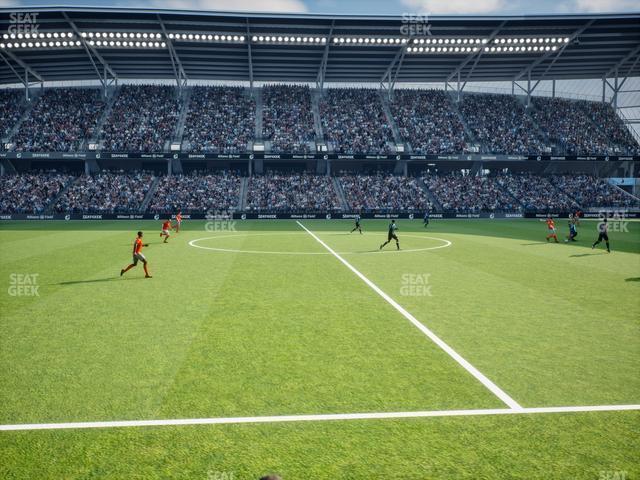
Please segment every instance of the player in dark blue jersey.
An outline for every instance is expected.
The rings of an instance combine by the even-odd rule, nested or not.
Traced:
[[[599,235],[597,240],[593,243],[592,248],[593,249],[600,243],[604,240],[606,245],[607,252],[610,253],[610,247],[608,233],[608,227],[607,218],[605,217],[602,221],[598,223],[597,228]]]
[[[430,213],[428,210],[424,212],[423,223],[425,228],[429,225]]]
[[[399,240],[395,232],[398,228],[395,222],[395,220],[392,220],[388,228],[388,240],[380,246],[380,250],[389,243],[393,240],[395,240],[397,248],[398,251],[400,248],[399,244]]]
[[[361,218],[360,215],[356,215],[355,218],[355,226],[351,231],[350,233],[352,233],[357,230],[362,234],[363,233],[361,227],[360,222]]]
[[[577,226],[579,222],[578,219],[577,215],[571,214],[569,214],[568,227],[569,225],[569,234],[567,238],[566,237],[565,242],[573,241],[574,242],[576,241],[575,237],[576,237],[578,233],[577,230]]]

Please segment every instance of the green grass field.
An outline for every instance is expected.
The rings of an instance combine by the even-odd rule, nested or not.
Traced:
[[[0,425],[106,421],[492,409],[508,408],[503,402],[294,221],[237,221],[229,225],[185,221],[181,232],[162,245],[157,222],[0,222],[0,328]],[[399,220],[400,253],[391,244],[381,253],[377,248],[386,238],[387,221],[363,221],[364,235],[350,234],[351,221],[302,220],[304,226],[439,337],[524,408],[640,404],[640,223],[629,222],[610,234],[613,252],[607,255],[603,245],[592,251],[596,222],[583,221],[575,244],[546,243],[546,226],[541,221],[436,220],[425,230],[420,221]],[[275,471],[285,480],[318,478],[471,479],[640,479],[640,410],[630,411],[547,413],[445,417],[106,428],[0,431],[0,478],[114,478],[254,479]],[[144,279],[141,265],[120,278],[120,269],[130,261],[131,244],[138,229],[144,230],[152,279]],[[11,287],[27,284],[21,274],[36,274],[37,296]],[[559,221],[561,238],[567,233],[564,221]]]

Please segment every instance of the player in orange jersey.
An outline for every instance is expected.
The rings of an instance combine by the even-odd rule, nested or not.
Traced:
[[[176,233],[179,233],[180,228],[182,220],[182,217],[181,210],[178,210],[178,211],[175,217],[176,221],[175,229]]]
[[[554,219],[550,216],[549,215],[545,221],[547,225],[548,230],[548,234],[546,238],[547,242],[552,238],[555,240],[555,243],[559,243],[556,231]]]
[[[143,232],[138,230],[136,239],[134,240],[133,249],[133,262],[123,269],[121,269],[120,276],[129,270],[137,266],[139,260],[142,262],[145,273],[145,278],[152,278],[148,271],[147,260],[145,256],[141,253],[142,247],[147,247],[150,245],[142,243]]]
[[[171,226],[171,222],[168,218],[163,224],[162,226],[162,230],[160,234],[161,237],[165,236],[164,242],[162,243],[167,243],[168,239],[170,235],[170,231],[173,227]]]

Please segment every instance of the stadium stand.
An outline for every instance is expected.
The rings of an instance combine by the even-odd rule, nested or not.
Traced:
[[[451,154],[463,152],[466,148],[464,128],[457,115],[452,108],[448,94],[441,90],[397,90],[391,103],[391,110],[395,121],[398,126],[402,138],[408,144],[414,154]]]
[[[55,211],[63,213],[129,213],[138,211],[153,181],[152,174],[145,172],[126,173],[120,172],[105,172],[94,175],[84,175],[78,178],[57,200],[55,204]]]
[[[368,212],[413,211],[421,211],[431,206],[426,193],[420,184],[418,178],[397,176],[389,174],[365,175],[347,175],[337,177],[345,194],[348,205],[353,211]]]
[[[24,92],[17,89],[7,89],[5,90],[0,90],[0,139],[5,139],[10,133],[21,117],[24,106]],[[4,148],[4,143],[0,147],[0,148]]]
[[[497,182],[521,203],[526,211],[542,213],[563,211],[568,212],[576,209],[579,205],[565,193],[555,187],[548,178],[531,174],[511,174],[498,177]]]
[[[102,142],[104,150],[120,152],[161,152],[165,150],[166,143],[170,141],[175,130],[180,109],[176,94],[176,89],[170,86],[150,85],[125,85],[120,88],[111,113],[103,128]]]
[[[494,177],[465,175],[458,173],[453,173],[447,175],[435,176],[427,175],[422,178],[429,190],[442,206],[444,211],[456,213],[507,212],[518,212],[523,208],[513,195],[508,194]]]
[[[247,211],[267,211],[278,212],[301,211],[322,212],[342,210],[339,197],[334,187],[331,177],[309,174],[285,174],[269,172],[265,175],[251,177],[248,184]]]
[[[620,117],[616,114],[611,105],[607,103],[586,101],[582,101],[578,103],[587,113],[591,119],[602,131],[608,140],[620,148],[621,153],[628,154],[640,154],[640,147],[636,142],[630,132],[625,126]]]
[[[610,184],[606,180],[588,175],[553,175],[551,180],[557,187],[577,202],[582,208],[597,207],[618,207],[622,208],[631,207],[640,207],[640,202],[630,195],[618,188]]]
[[[505,95],[475,94],[464,94],[460,106],[460,110],[477,141],[482,142],[484,153],[505,154],[537,154],[542,152],[543,144],[537,136],[535,126],[525,111],[523,106],[516,97]]]
[[[205,212],[211,214],[215,214],[223,211],[236,210],[239,202],[241,178],[236,172],[221,172],[214,174],[196,171],[186,175],[163,176],[160,180],[149,207],[150,211],[154,213],[175,213],[179,208],[184,213]]]
[[[192,152],[235,154],[247,152],[251,143],[254,139],[255,125],[255,101],[242,87],[215,87],[195,86],[191,92],[190,103],[185,125],[183,139],[186,145],[186,150]]]
[[[351,88],[353,89],[328,89],[320,103],[320,115],[325,139],[333,144],[336,153],[345,154],[352,154],[366,152],[372,154],[388,154],[393,152],[388,143],[393,141],[392,131],[385,114],[378,91],[370,89]]]
[[[535,97],[532,100],[533,109],[531,113],[534,119],[547,134],[552,141],[556,142],[560,153],[565,153],[571,155],[598,154],[603,155],[614,153],[613,146],[600,131],[581,107],[579,101],[561,98]]]
[[[45,151],[66,152],[74,152],[80,150],[85,140],[91,137],[95,132],[99,118],[105,107],[105,103],[100,95],[100,90],[96,88],[57,88],[46,89],[26,118],[22,123],[17,133],[12,137],[13,149],[19,151],[41,152]]]
[[[43,173],[26,173],[0,176],[0,212],[9,213],[42,214],[51,204],[64,187],[74,178],[70,175],[53,172]]]
[[[311,153],[315,150],[309,145],[315,139],[314,122],[311,103],[310,89],[306,86],[271,85],[263,87],[262,95],[263,103],[263,140],[271,141],[271,153]]]

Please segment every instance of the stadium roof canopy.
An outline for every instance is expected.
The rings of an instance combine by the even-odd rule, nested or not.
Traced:
[[[640,14],[469,17],[465,16],[356,16],[230,13],[114,8],[22,7],[19,12],[14,9],[0,9],[0,84],[51,81],[99,79],[105,83],[116,79],[197,79],[262,82],[379,82],[394,83],[460,82],[602,78],[640,76]]]

